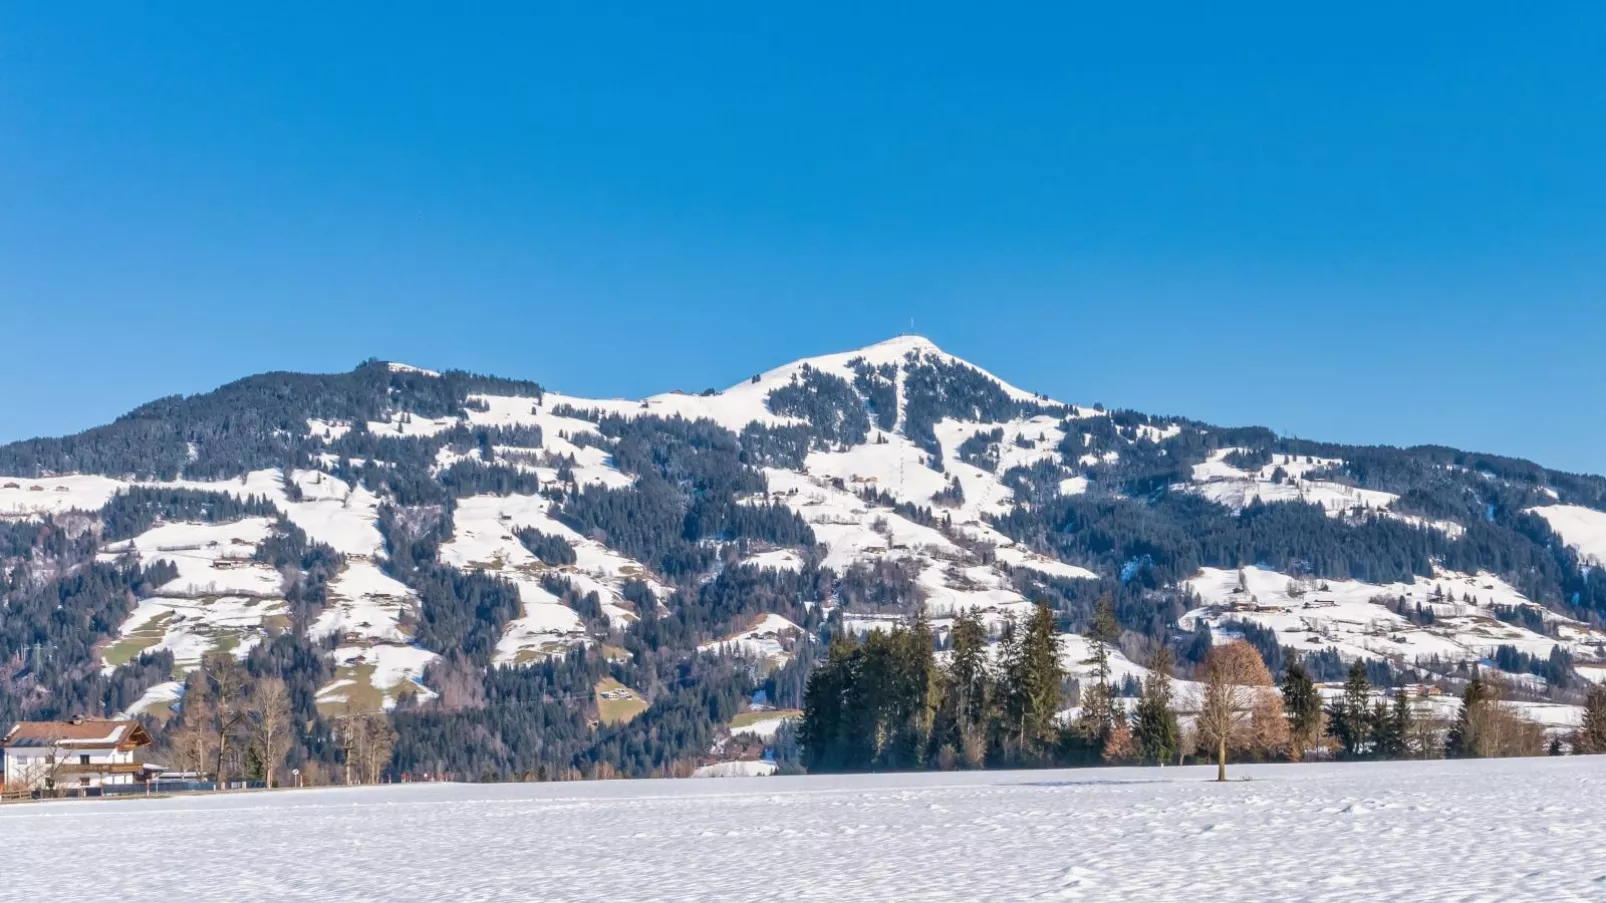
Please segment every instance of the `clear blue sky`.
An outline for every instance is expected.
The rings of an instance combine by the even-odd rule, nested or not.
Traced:
[[[1606,15],[1598,4],[1345,4],[1310,13],[1281,3],[1223,13],[1210,4],[887,4],[573,4],[428,4],[5,4],[0,18],[0,440],[85,429],[158,395],[199,391],[263,369],[343,370],[370,356],[534,378],[570,393],[622,395],[723,385],[798,356],[864,345],[910,328],[1025,387],[1061,397],[1352,442],[1439,443],[1526,456],[1560,468],[1606,472]]]

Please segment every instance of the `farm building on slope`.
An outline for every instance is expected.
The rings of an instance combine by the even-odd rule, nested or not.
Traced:
[[[140,779],[145,766],[135,759],[135,751],[152,743],[151,738],[142,725],[132,720],[92,720],[79,717],[69,722],[21,722],[12,727],[0,743],[3,756],[5,790],[10,791],[55,791],[95,789],[110,786],[134,784]]]

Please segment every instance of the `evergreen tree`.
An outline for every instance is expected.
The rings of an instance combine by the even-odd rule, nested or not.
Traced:
[[[922,611],[909,629],[897,630],[889,635],[890,678],[883,704],[887,711],[887,744],[880,757],[881,766],[893,769],[915,769],[923,766],[930,741],[933,718],[938,707],[940,688],[930,627]]]
[[[1171,656],[1168,648],[1162,646],[1151,665],[1149,674],[1144,684],[1143,692],[1132,718],[1132,732],[1138,755],[1145,761],[1163,765],[1177,756],[1181,734],[1176,711],[1172,708]]]
[[[842,637],[832,645],[826,661],[811,674],[804,694],[804,718],[798,735],[806,767],[819,771],[846,771],[871,769],[916,769],[924,766],[931,745],[933,718],[939,705],[939,686],[929,626],[922,616],[911,627],[871,631],[861,642]]]
[[[1297,761],[1301,760],[1320,743],[1324,726],[1324,717],[1322,699],[1306,668],[1296,659],[1290,658],[1287,664],[1281,688],[1289,724],[1291,757]]]
[[[1385,759],[1399,758],[1404,746],[1404,735],[1396,730],[1395,709],[1381,697],[1374,703],[1370,725],[1371,733],[1368,743],[1368,754],[1370,758]]]
[[[1591,687],[1586,697],[1581,722],[1572,739],[1573,754],[1606,754],[1606,686],[1597,685]]]
[[[1386,706],[1380,699],[1374,710],[1372,753],[1375,757],[1383,759],[1396,759],[1408,757],[1410,751],[1408,742],[1411,732],[1413,717],[1409,699],[1404,688],[1397,688],[1391,706]]]
[[[809,770],[834,771],[852,767],[856,758],[849,753],[846,732],[847,703],[858,651],[857,645],[851,638],[839,636],[831,645],[826,659],[809,675],[804,694],[804,711],[798,735],[805,765]]]
[[[1363,660],[1356,659],[1349,670],[1343,697],[1335,702],[1329,714],[1329,732],[1339,744],[1341,756],[1352,759],[1364,757],[1371,750],[1375,715],[1371,700],[1371,689]]]
[[[981,767],[985,760],[987,740],[986,727],[989,719],[992,691],[987,655],[987,632],[977,611],[971,610],[957,615],[951,629],[948,663],[941,676],[942,687],[940,707],[935,718],[932,734],[932,759],[945,767],[960,765],[969,768]]]
[[[1125,720],[1110,680],[1110,645],[1119,637],[1119,629],[1114,613],[1114,604],[1111,596],[1106,592],[1099,598],[1088,634],[1090,654],[1082,664],[1091,666],[1090,684],[1081,691],[1081,712],[1077,721],[1077,733],[1086,743],[1101,750],[1119,725]]]
[[[1491,703],[1493,692],[1476,671],[1464,691],[1457,721],[1448,733],[1446,744],[1446,756],[1452,758],[1480,757],[1478,725],[1482,723],[1482,709]]]
[[[1003,673],[1005,696],[1002,737],[1006,745],[1006,753],[1015,764],[1045,763],[1057,738],[1055,721],[1061,702],[1061,686],[1065,673],[1060,660],[1054,612],[1044,603],[1039,602],[1025,624],[1015,628],[1004,652]]]

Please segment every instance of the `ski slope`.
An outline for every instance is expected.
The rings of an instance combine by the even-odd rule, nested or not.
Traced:
[[[408,785],[145,800],[68,802],[0,807],[0,842],[8,866],[0,901],[93,900],[112,887],[121,901],[473,900],[478,901],[814,901],[1143,900],[1467,903],[1558,903],[1606,899],[1606,837],[1597,820],[1606,807],[1606,756],[1581,758],[1237,767],[1232,774],[1252,780],[1215,785],[1211,769],[1120,769],[501,785]]]

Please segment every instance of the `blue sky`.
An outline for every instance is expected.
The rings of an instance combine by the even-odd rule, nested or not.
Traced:
[[[1352,4],[1320,11],[1248,6],[932,4],[900,10],[817,4],[478,4],[447,15],[439,4],[191,4],[188,10],[7,5],[0,23],[0,440],[85,429],[159,395],[200,391],[262,369],[343,370],[370,356],[528,377],[575,394],[635,395],[724,385],[796,357],[867,344],[910,328],[1025,387],[1060,397],[1351,442],[1440,443],[1530,457],[1559,468],[1606,472],[1606,304],[1606,65],[1599,52],[1606,14],[1590,4]]]

